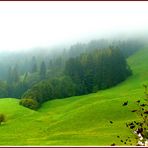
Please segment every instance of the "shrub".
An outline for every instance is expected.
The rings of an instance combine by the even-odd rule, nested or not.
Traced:
[[[52,97],[52,86],[50,82],[51,81],[47,81],[45,80],[43,81],[42,81],[36,84],[28,90],[22,95],[22,99],[29,98],[35,100],[40,103],[42,103],[46,101],[51,99]]]
[[[22,99],[28,98],[33,99],[40,103],[41,104],[46,101],[56,98],[62,98],[69,97],[75,95],[75,91],[76,87],[74,83],[73,82],[70,77],[66,76],[62,76],[58,78],[49,79],[41,81],[40,82],[36,84],[28,90],[22,95]]]
[[[5,115],[1,113],[0,114],[0,124],[3,122],[5,122]]]
[[[26,99],[21,99],[20,104],[21,105],[22,105],[28,108],[35,110],[39,107],[39,104],[36,100],[32,99],[28,99],[30,98]]]

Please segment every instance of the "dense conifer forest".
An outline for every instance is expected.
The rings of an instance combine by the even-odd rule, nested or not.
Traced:
[[[132,74],[132,72],[125,59],[143,46],[142,42],[136,39],[120,41],[113,41],[102,39],[100,40],[94,40],[88,43],[78,43],[72,46],[68,49],[55,50],[52,52],[47,49],[37,49],[22,53],[5,53],[0,62],[0,66],[1,70],[0,75],[1,79],[0,84],[0,98],[11,97],[23,99],[29,99],[29,101],[35,100],[37,105],[48,100],[56,98],[62,98],[79,95],[88,94],[100,90],[109,88],[123,81]]]

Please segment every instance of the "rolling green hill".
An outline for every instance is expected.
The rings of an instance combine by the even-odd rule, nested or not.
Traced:
[[[132,135],[129,130],[125,125],[125,123],[133,119],[137,119],[136,115],[130,112],[130,109],[134,108],[132,102],[144,96],[142,84],[148,84],[148,65],[147,67],[148,59],[148,47],[139,51],[129,58],[128,62],[130,66],[133,71],[133,75],[128,78],[127,80],[112,88],[87,95],[71,97],[72,98],[58,99],[50,101],[43,104],[41,108],[37,111],[31,110],[19,105],[19,100],[10,98],[4,99],[0,99],[0,112],[6,114],[7,121],[0,126],[0,145],[66,145],[110,145],[114,143],[118,145],[124,145],[117,137],[118,135],[123,139],[127,138],[127,136]],[[122,103],[128,99],[129,103],[128,107],[123,107]],[[109,123],[113,120],[113,124]],[[133,140],[133,145],[135,144]]]

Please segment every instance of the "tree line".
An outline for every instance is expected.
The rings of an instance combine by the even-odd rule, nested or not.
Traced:
[[[66,63],[66,69],[65,67],[66,74],[70,76],[71,78],[75,83],[77,87],[77,95],[85,94],[89,93],[94,92],[101,89],[105,89],[115,85],[124,80],[131,74],[131,71],[129,67],[126,62],[126,60],[119,48],[110,47],[110,48],[98,50],[94,50],[94,51],[89,53],[85,53],[75,58],[70,58]]]
[[[81,54],[80,56],[71,58],[66,61],[63,73],[63,76],[62,76],[55,78],[48,78],[44,80],[43,80],[36,84],[30,89],[26,91],[22,97],[23,99],[27,98],[35,100],[39,103],[41,103],[48,100],[56,98],[63,98],[77,95],[81,95],[90,93],[95,92],[99,90],[108,88],[113,86],[125,80],[128,76],[132,74],[132,73],[129,67],[126,62],[125,58],[120,50],[120,49],[114,47],[110,47],[106,49],[101,49],[91,51],[93,52],[85,53]]]
[[[98,40],[92,41],[87,44],[76,44],[70,47],[69,50],[64,49],[59,53],[48,54],[47,51],[44,55],[41,50],[37,55],[34,51],[31,55],[25,54],[27,55],[17,55],[16,58],[12,58],[11,63],[7,63],[3,62],[3,65],[6,64],[5,69],[7,69],[7,73],[5,74],[5,78],[0,81],[0,98],[11,97],[23,99],[26,98],[35,100],[40,104],[45,101],[50,99],[59,98],[70,97],[70,96],[86,94],[111,87],[125,80],[131,73],[131,71],[126,62],[126,58],[139,49],[143,46],[140,42],[134,41],[116,41],[111,43],[106,40]],[[127,53],[128,50],[132,51]],[[111,44],[113,46],[108,46]],[[0,66],[2,65],[0,62]]]

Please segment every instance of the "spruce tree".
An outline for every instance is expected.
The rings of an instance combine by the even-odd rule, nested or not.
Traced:
[[[37,63],[35,55],[33,58],[32,56],[31,67],[31,71],[30,69],[31,73],[37,72]]]
[[[46,66],[44,61],[42,61],[40,68],[40,77],[41,79],[45,79],[46,77]]]

